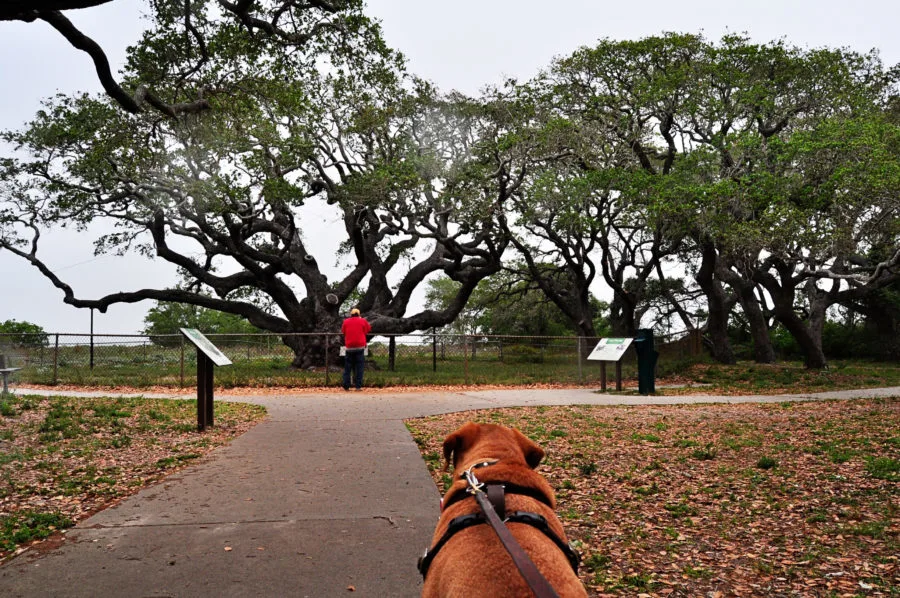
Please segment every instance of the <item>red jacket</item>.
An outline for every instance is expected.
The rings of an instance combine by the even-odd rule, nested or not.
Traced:
[[[344,336],[345,342],[345,346],[349,349],[366,347],[366,336],[371,330],[371,326],[365,319],[360,316],[351,316],[343,321],[341,332]]]

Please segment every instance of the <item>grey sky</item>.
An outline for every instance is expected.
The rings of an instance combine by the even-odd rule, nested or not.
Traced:
[[[441,89],[475,93],[485,85],[499,83],[506,77],[529,78],[553,59],[602,38],[634,39],[667,31],[702,33],[714,40],[726,33],[746,33],[759,42],[782,38],[800,47],[845,47],[862,52],[877,48],[886,64],[900,64],[900,38],[896,34],[900,5],[896,0],[861,0],[854,2],[831,0],[760,0],[742,3],[689,0],[678,3],[648,0],[638,3],[618,3],[582,0],[535,1],[531,0],[458,0],[452,3],[423,0],[368,0],[369,14],[381,20],[388,44],[406,53],[411,71],[436,83]],[[42,99],[57,92],[92,91],[100,89],[91,62],[42,21],[31,24],[1,22],[0,33],[0,129],[18,128],[34,114]],[[175,281],[170,267],[136,258],[103,257],[95,259],[87,236],[69,231],[49,237],[42,248],[49,264],[57,268],[81,298],[96,298],[112,291],[170,284]],[[0,320],[15,319],[36,322],[49,331],[83,332],[88,330],[88,312],[63,305],[61,294],[33,268],[0,252]],[[139,0],[117,0],[111,4],[70,14],[70,18],[105,48],[114,66],[122,63],[127,45],[137,41],[142,27],[138,16],[145,5]],[[133,333],[139,329],[150,302],[127,306],[114,306],[94,319],[96,332]]]

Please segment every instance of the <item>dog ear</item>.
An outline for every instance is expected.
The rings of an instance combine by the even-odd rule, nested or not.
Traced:
[[[533,469],[537,467],[545,456],[545,451],[538,445],[527,437],[520,431],[517,429],[513,429],[518,443],[524,454],[527,464]]]
[[[443,444],[443,453],[445,462],[444,471],[448,470],[452,458],[454,466],[456,465],[455,459],[458,458],[467,446],[471,446],[479,431],[478,425],[472,422],[468,422],[446,437]]]

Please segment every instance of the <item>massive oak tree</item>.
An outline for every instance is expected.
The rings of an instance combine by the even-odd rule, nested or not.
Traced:
[[[148,299],[187,303],[243,316],[256,327],[280,333],[295,352],[295,367],[321,363],[323,336],[300,337],[290,333],[339,331],[340,312],[352,295],[369,318],[375,333],[404,333],[449,323],[459,312],[479,280],[499,270],[507,241],[496,225],[496,213],[522,160],[497,143],[496,120],[483,104],[460,97],[441,97],[427,85],[404,75],[400,58],[382,45],[372,25],[363,37],[309,56],[283,44],[247,46],[241,32],[224,23],[215,33],[217,53],[206,65],[211,76],[227,78],[229,90],[211,99],[213,109],[173,119],[154,112],[126,113],[103,97],[55,98],[24,131],[5,136],[20,148],[20,158],[3,160],[4,198],[0,246],[32,263],[63,292],[66,304],[105,310],[110,304]],[[41,233],[52,226],[84,226],[104,221],[113,231],[96,239],[97,252],[138,250],[171,263],[188,282],[177,289],[148,288],[118,292],[99,298],[84,298],[40,260]],[[461,284],[455,298],[444,309],[409,312],[412,295],[428,277],[439,272]],[[162,49],[152,43],[137,47],[130,62],[137,73],[154,69],[152,57]],[[336,235],[345,237],[338,256],[321,254],[319,239]],[[330,229],[310,216],[312,209],[338,223]]]

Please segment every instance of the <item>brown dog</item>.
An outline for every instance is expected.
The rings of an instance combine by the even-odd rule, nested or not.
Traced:
[[[455,481],[443,498],[441,515],[427,556],[423,597],[462,597],[481,596],[518,598],[531,596],[532,592],[490,525],[486,523],[468,526],[444,540],[449,528],[457,526],[467,515],[481,512],[473,495],[466,493],[467,481],[459,476],[470,467],[480,481],[488,485],[502,482],[505,487],[504,505],[508,529],[560,597],[586,596],[585,589],[578,578],[565,548],[567,541],[561,524],[554,511],[556,505],[553,490],[544,478],[533,470],[544,457],[544,450],[517,430],[492,424],[477,424],[469,422],[448,436],[443,443],[444,456],[449,465],[451,458],[454,466]],[[535,521],[541,518],[547,523],[538,525],[515,521]]]

